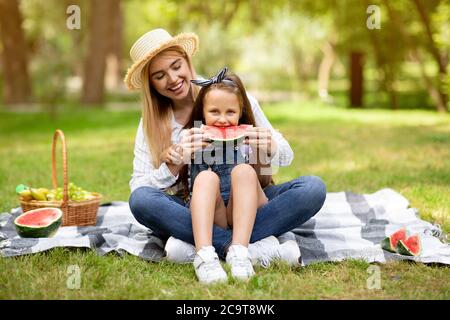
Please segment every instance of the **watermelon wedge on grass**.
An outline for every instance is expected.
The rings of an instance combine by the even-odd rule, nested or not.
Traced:
[[[54,235],[59,228],[61,224],[62,220],[62,211],[58,208],[38,208],[40,209],[31,210],[24,213],[17,217],[14,221],[15,226],[19,236],[26,238],[35,238],[50,237]]]
[[[406,240],[407,238],[407,233],[406,228],[401,228],[401,229],[397,231],[391,235],[387,237],[382,241],[381,245],[383,249],[393,253],[397,253],[397,246],[399,241],[402,240]]]
[[[399,254],[411,256],[416,256],[420,255],[421,249],[421,245],[419,233],[414,235],[405,240],[399,240],[397,247],[397,251]]]
[[[244,124],[237,126],[225,126],[221,127],[217,126],[211,126],[203,125],[202,128],[204,131],[213,142],[226,142],[238,140],[244,138],[247,129],[254,126]]]

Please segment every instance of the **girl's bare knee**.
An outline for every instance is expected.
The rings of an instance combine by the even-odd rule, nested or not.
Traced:
[[[231,174],[232,179],[237,179],[248,180],[250,179],[253,180],[258,178],[254,169],[251,165],[247,164],[239,164],[232,169]]]
[[[195,179],[194,183],[194,187],[200,186],[202,188],[211,188],[211,186],[219,186],[220,181],[218,175],[212,171],[206,170],[200,172]]]

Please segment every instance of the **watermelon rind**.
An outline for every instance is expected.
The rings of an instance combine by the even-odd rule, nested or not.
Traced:
[[[384,238],[381,245],[384,250],[394,253],[396,253],[396,251],[395,247],[393,247],[391,238],[390,236],[385,238]]]
[[[401,240],[398,243],[397,248],[397,252],[402,255],[412,256],[416,256],[420,255],[421,248],[420,239],[417,235],[415,235],[405,241]],[[409,249],[408,246],[408,240],[412,238],[412,237],[416,237],[417,239],[418,248],[417,252],[413,252],[410,247]]]
[[[14,221],[17,232],[20,237],[27,238],[45,238],[54,236],[57,231],[61,225],[62,221],[62,214],[63,214],[61,210],[57,208],[41,208],[39,209],[31,210],[24,213],[18,216]],[[33,212],[39,211],[43,211],[45,210],[54,210],[58,212],[58,214],[56,218],[52,220],[49,224],[42,226],[35,226],[25,225],[18,222],[20,219],[22,217]]]
[[[394,253],[397,253],[397,249],[398,241],[401,240],[406,240],[407,235],[407,231],[406,228],[402,228],[400,229],[389,236],[383,239],[381,245],[384,250]]]

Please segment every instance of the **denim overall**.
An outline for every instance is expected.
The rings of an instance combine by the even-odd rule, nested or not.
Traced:
[[[199,151],[194,154],[194,158],[191,163],[190,174],[190,191],[192,196],[192,188],[196,177],[201,171],[210,170],[217,174],[220,180],[220,190],[222,198],[226,206],[230,197],[231,185],[231,172],[234,167],[239,164],[248,162],[242,153],[241,149],[233,141],[225,143],[213,144],[211,146]]]

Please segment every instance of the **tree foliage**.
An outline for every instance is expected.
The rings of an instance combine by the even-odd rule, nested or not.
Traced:
[[[130,63],[129,49],[137,38],[151,29],[163,27],[173,34],[181,32],[196,32],[200,38],[200,50],[194,61],[198,73],[205,76],[211,75],[225,65],[242,76],[250,87],[263,90],[288,90],[313,94],[317,94],[317,78],[320,73],[320,86],[327,86],[330,92],[346,89],[349,77],[349,57],[352,52],[361,52],[364,57],[364,75],[368,91],[379,91],[378,102],[389,101],[388,105],[403,107],[400,99],[407,91],[411,93],[423,92],[430,97],[427,102],[442,111],[448,109],[448,95],[450,88],[448,64],[450,44],[449,27],[450,5],[446,0],[329,0],[325,1],[309,0],[240,0],[218,1],[186,0],[121,0],[123,20],[123,36],[119,50],[124,58],[120,67],[123,75]],[[21,0],[20,7],[24,20],[22,25],[29,54],[29,62],[33,91],[38,100],[66,100],[67,84],[83,77],[83,66],[89,45],[91,1]],[[68,30],[65,25],[67,16],[66,9],[69,4],[77,4],[81,9],[81,30]],[[378,6],[381,14],[381,29],[371,29],[367,27],[368,5]],[[96,41],[108,41],[107,36]]]

